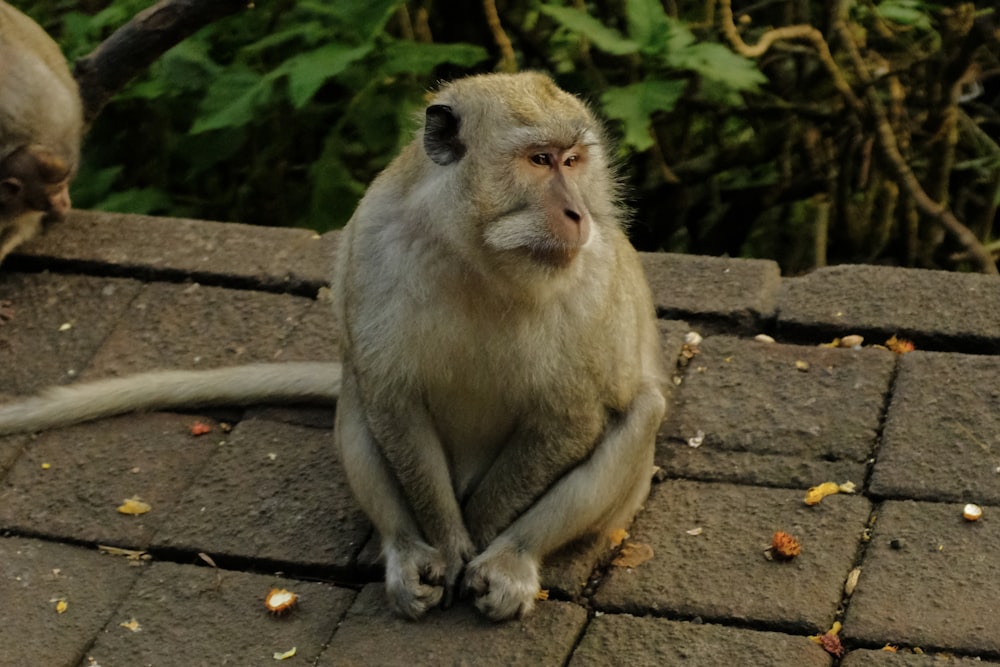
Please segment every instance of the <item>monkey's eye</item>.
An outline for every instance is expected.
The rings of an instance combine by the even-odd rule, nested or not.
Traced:
[[[568,156],[564,161],[564,166],[568,167],[572,167],[576,166],[580,159],[578,155],[573,154]]]
[[[545,153],[539,153],[531,156],[530,161],[534,164],[540,166],[551,166],[551,158],[549,154]]]

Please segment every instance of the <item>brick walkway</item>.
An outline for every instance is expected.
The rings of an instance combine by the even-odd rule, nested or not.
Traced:
[[[37,435],[0,437],[0,666],[428,665],[614,665],[915,667],[1000,662],[1000,355],[1000,302],[1000,282],[989,277],[873,267],[837,267],[783,280],[773,262],[649,254],[643,258],[658,303],[667,354],[678,359],[687,331],[703,334],[698,353],[679,366],[656,456],[662,472],[625,545],[635,556],[632,565],[602,565],[591,551],[565,554],[545,569],[550,598],[524,621],[490,625],[464,603],[412,624],[387,613],[368,523],[353,503],[331,446],[329,409],[277,408],[127,416]],[[334,359],[336,338],[323,285],[335,234],[79,212],[12,258],[0,277],[0,394],[25,394],[47,385],[159,367],[192,368],[271,360]],[[900,356],[880,348],[833,349],[817,345],[851,333],[880,344],[893,334],[914,340],[918,351]],[[279,619],[265,613],[262,597],[275,585],[300,594],[299,607]],[[799,538],[803,552],[789,563],[768,560],[764,551],[778,529]],[[806,488],[828,481],[855,483],[859,493],[832,495],[813,507],[803,503]],[[827,631],[838,620],[846,654],[836,659],[807,637]],[[129,518],[115,508],[134,495],[153,506],[147,514]],[[961,517],[968,501],[985,506],[984,518],[971,524]],[[141,558],[110,554],[97,545],[145,552]],[[195,420],[214,426],[208,435],[190,435]],[[861,575],[851,596],[844,584],[858,567]],[[296,654],[280,664],[273,657],[295,647]],[[754,340],[758,333],[773,335],[777,344]]]

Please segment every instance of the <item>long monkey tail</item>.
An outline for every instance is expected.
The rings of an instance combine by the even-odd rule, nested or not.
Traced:
[[[39,395],[21,401],[0,405],[0,435],[43,430],[130,412],[221,405],[249,405],[261,403],[318,402],[333,404],[339,395],[342,375],[341,364],[333,362],[285,362],[257,364],[208,370],[185,371],[177,370],[151,372],[72,385],[46,388]]]

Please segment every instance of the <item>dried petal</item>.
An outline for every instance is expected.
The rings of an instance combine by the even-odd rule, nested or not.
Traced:
[[[779,560],[789,560],[800,554],[801,550],[801,545],[799,541],[789,534],[782,531],[778,531],[774,533],[770,549],[772,557]]]
[[[289,650],[282,653],[280,652],[275,652],[273,655],[273,659],[278,661],[285,660],[292,657],[296,654],[296,647],[294,647]]]

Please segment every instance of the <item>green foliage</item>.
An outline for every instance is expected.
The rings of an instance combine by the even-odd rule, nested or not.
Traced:
[[[635,211],[632,238],[642,249],[773,257],[791,274],[831,261],[882,261],[962,269],[966,250],[944,236],[934,222],[921,215],[879,146],[865,93],[871,88],[883,102],[906,163],[932,198],[945,201],[985,244],[999,236],[1000,176],[1000,95],[988,75],[974,83],[975,73],[1000,71],[990,3],[939,3],[926,0],[868,0],[846,3],[845,26],[866,71],[860,73],[823,0],[735,3],[733,24],[723,31],[723,5],[659,0],[497,0],[502,26],[513,45],[518,68],[551,71],[562,86],[587,98],[609,122]],[[261,0],[252,9],[206,27],[165,54],[105,108],[89,135],[73,195],[78,207],[330,229],[346,223],[365,187],[413,135],[425,97],[437,80],[493,69],[502,56],[479,4],[454,0],[369,0],[362,2],[315,0]],[[71,60],[89,52],[119,26],[148,6],[151,0],[36,0],[25,8],[58,38]],[[866,108],[859,112],[846,103],[811,41],[779,40],[762,58],[745,58],[731,35],[753,45],[774,28],[791,28],[789,16],[815,16],[813,27],[829,38],[834,63]]]

